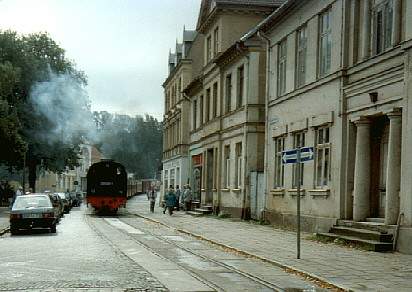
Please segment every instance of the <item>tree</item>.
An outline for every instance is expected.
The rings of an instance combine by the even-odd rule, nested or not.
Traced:
[[[81,138],[81,134],[71,137],[69,141],[63,137],[51,141],[45,133],[55,128],[54,122],[42,111],[36,110],[38,105],[31,95],[33,88],[42,83],[51,81],[54,76],[68,76],[80,86],[86,85],[86,77],[84,73],[77,70],[73,62],[65,58],[65,52],[47,33],[38,33],[20,37],[16,32],[8,31],[0,31],[0,125],[0,131],[7,134],[5,139],[1,139],[0,150],[5,150],[7,145],[13,145],[11,152],[15,152],[14,155],[8,155],[8,160],[2,159],[0,163],[6,163],[12,165],[22,165],[22,158],[27,148],[26,163],[29,169],[29,184],[34,190],[37,170],[39,166],[52,171],[63,171],[66,166],[73,166],[77,165],[78,144]],[[66,104],[55,102],[53,110],[59,109]]]
[[[98,133],[99,148],[105,157],[113,159],[124,165],[129,173],[133,173],[136,178],[154,178],[161,162],[162,148],[162,124],[153,117],[148,115],[144,117],[140,116],[132,117],[125,115],[113,115],[107,112],[94,112],[94,116],[95,122],[98,128]]]

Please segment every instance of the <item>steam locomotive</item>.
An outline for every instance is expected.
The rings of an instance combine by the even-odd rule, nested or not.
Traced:
[[[89,204],[99,213],[107,212],[108,213],[117,213],[119,207],[126,207],[127,195],[127,173],[123,165],[112,160],[103,160],[93,164],[89,169],[87,175],[87,203]]]

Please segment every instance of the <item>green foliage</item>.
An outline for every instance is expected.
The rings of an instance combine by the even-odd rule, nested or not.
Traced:
[[[136,178],[154,178],[161,163],[162,143],[162,124],[153,117],[148,115],[144,117],[140,116],[132,117],[125,115],[113,115],[107,112],[94,112],[94,117],[99,133],[100,144],[98,146],[105,157],[113,159],[123,164],[129,173],[133,173]]]
[[[78,141],[67,142],[61,141],[46,143],[42,131],[50,129],[52,122],[39,112],[34,110],[34,106],[30,99],[30,92],[37,83],[47,81],[55,74],[65,74],[69,75],[82,85],[86,84],[86,78],[84,73],[76,69],[74,63],[65,57],[65,52],[47,33],[39,33],[22,36],[12,31],[0,31],[0,156],[0,164],[22,167],[24,154],[28,148],[26,159],[30,171],[35,171],[37,166],[41,164],[45,169],[58,170],[63,170],[66,165],[76,165],[78,149],[76,145]]]

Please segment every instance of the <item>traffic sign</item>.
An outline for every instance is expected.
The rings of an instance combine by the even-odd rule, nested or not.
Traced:
[[[282,164],[297,164],[297,173],[296,171],[297,179],[297,204],[296,202],[297,210],[297,259],[300,259],[301,243],[300,245],[301,240],[300,235],[301,228],[300,223],[301,212],[300,208],[301,178],[301,172],[302,162],[306,162],[314,159],[314,154],[313,147],[301,147],[303,148],[298,148],[290,150],[282,151]]]
[[[282,151],[282,163],[285,164],[291,164],[298,163],[298,154],[299,148],[295,148],[297,149],[285,150],[287,151]],[[300,162],[306,162],[314,159],[314,152],[313,147],[303,147],[301,148],[300,149]]]

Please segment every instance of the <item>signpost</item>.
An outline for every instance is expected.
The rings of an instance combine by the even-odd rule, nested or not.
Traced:
[[[287,150],[282,152],[282,164],[297,164],[297,259],[300,259],[300,202],[300,195],[301,167],[301,163],[304,162],[310,161],[314,159],[314,154],[313,147],[299,147],[295,149]]]

